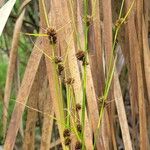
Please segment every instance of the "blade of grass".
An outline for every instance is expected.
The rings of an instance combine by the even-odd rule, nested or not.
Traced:
[[[8,114],[7,109],[8,111],[8,106],[11,92],[11,88],[13,80],[13,78],[15,70],[15,66],[16,62],[17,52],[19,41],[20,32],[22,25],[25,12],[25,9],[20,15],[16,22],[14,30],[13,38],[10,52],[9,65],[8,63],[7,74],[5,87],[4,98],[4,106],[5,106],[3,110],[3,134],[5,138],[6,130],[7,120]]]
[[[115,70],[114,77],[114,84],[115,88],[114,93],[115,97],[115,101],[117,109],[119,120],[121,128],[123,140],[124,144],[125,150],[130,150],[128,149],[132,150],[132,143],[130,135],[129,130],[128,124],[126,116],[125,108],[122,96],[121,89],[117,73]]]

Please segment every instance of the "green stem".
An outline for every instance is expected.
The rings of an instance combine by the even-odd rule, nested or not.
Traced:
[[[121,18],[123,9],[124,3],[125,0],[122,0],[122,2],[119,14],[119,20]]]
[[[82,135],[82,140],[84,140],[84,134],[85,120],[85,115],[86,101],[86,79],[87,81],[86,76],[86,65],[84,65],[84,72],[83,85],[83,95],[82,108],[82,116],[81,120],[82,124],[82,132],[81,137]]]
[[[108,82],[110,77],[111,71],[113,60],[114,55],[113,55],[115,48],[117,37],[120,27],[118,27],[115,31],[115,33],[113,45],[112,49],[111,54],[109,65],[107,76],[106,81],[104,92],[105,94],[105,92],[108,87]]]
[[[58,103],[60,118],[60,122],[63,124],[65,124],[64,109],[63,103],[63,99],[61,91],[61,89],[62,91],[61,86],[59,82],[59,79],[57,71],[57,64],[53,63],[54,71],[54,80],[56,88],[55,91],[56,89],[56,96]],[[54,59],[55,55],[55,45],[52,45],[52,56]]]
[[[69,114],[70,110],[70,105],[71,97],[70,93],[71,95],[70,90],[71,90],[69,86],[67,84],[66,88],[67,92],[67,121],[66,125],[67,123],[67,128],[71,127],[70,126],[70,112]]]
[[[86,84],[87,80],[87,68],[86,64],[82,64],[84,65],[83,68],[83,79],[82,77],[83,81],[83,93],[82,108],[81,122],[82,124],[82,131],[81,135],[82,143],[83,147],[82,145],[82,150],[85,149],[84,133],[85,123],[85,112],[86,108],[85,110],[86,106],[86,88],[87,84],[86,86],[87,82]],[[84,22],[83,20],[84,24],[84,51],[86,51],[87,53],[88,49],[88,36],[89,28],[87,24],[88,7],[88,0],[84,0]],[[85,61],[84,59],[85,63],[87,59],[87,56],[85,56]]]

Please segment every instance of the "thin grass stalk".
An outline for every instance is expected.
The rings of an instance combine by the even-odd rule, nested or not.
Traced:
[[[66,148],[63,142],[64,142],[63,132],[66,125],[65,126],[64,110],[63,104],[62,91],[61,84],[60,84],[57,70],[57,66],[53,61],[52,64],[49,64],[48,59],[46,60],[47,70],[52,70],[52,72],[53,73],[49,74],[50,72],[48,71],[49,76],[49,80],[50,84],[51,84],[55,86],[55,91],[50,85],[50,89],[52,96],[52,97],[54,104],[57,120],[57,121],[62,122],[58,125],[60,136],[62,141],[62,145],[64,149],[67,149],[67,146]],[[50,52],[47,51],[48,56],[49,55],[53,57],[51,58],[55,58],[56,49],[56,45],[52,44],[51,47],[51,52]],[[46,46],[48,50],[49,48],[48,43],[46,44],[45,42],[45,48]],[[53,76],[53,80],[51,80],[51,75]],[[47,16],[47,13],[48,12],[44,13]],[[49,17],[45,17],[47,18]],[[41,12],[42,14],[42,11]],[[48,27],[48,24],[47,25]]]
[[[116,27],[115,31],[114,40],[112,49],[111,54],[110,63],[109,64],[108,75],[106,81],[106,85],[105,90],[108,89],[109,75],[111,71],[112,66],[111,66],[113,62],[112,63],[113,59],[113,54],[115,50],[116,42],[119,31],[121,27],[126,20],[130,13],[133,7],[135,0],[133,0],[133,1],[130,7],[125,16],[121,19],[122,13],[122,9],[124,8],[122,8],[124,4],[124,0],[122,2],[122,3],[119,15],[118,22],[120,19],[121,23]],[[105,94],[105,91],[104,92]],[[107,94],[107,91],[106,92]]]
[[[82,81],[82,91],[83,89],[82,101],[81,116],[82,132],[80,137],[81,137],[83,145],[84,145],[85,141],[84,136],[85,127],[84,129],[85,123],[85,119],[86,115],[85,117],[86,105],[85,107],[86,99],[86,66],[83,67],[84,71]],[[88,30],[87,29],[85,30],[84,31],[85,42],[86,41],[84,44],[84,48],[82,48],[81,49],[81,44],[80,44],[81,42],[80,37],[77,35],[79,35],[77,30],[76,27],[74,19],[73,20],[74,16],[73,15],[71,15],[71,19],[72,17],[74,24],[73,22],[73,27],[75,27],[75,33],[76,37],[75,37],[77,40],[78,47],[82,50],[83,49],[85,51],[87,50],[88,38],[87,39],[88,34]],[[72,5],[73,4],[72,0],[70,2],[69,0],[70,11],[71,9],[71,14],[72,14],[73,14],[73,10]],[[84,7],[86,6],[87,8],[87,1],[84,1],[84,5],[85,3]],[[84,12],[86,15],[87,11],[87,10],[85,10]],[[84,22],[86,22],[85,19]],[[83,24],[86,25],[86,24],[87,23]],[[85,146],[81,147],[84,148],[84,147]],[[85,16],[84,18],[86,18]]]
[[[85,128],[81,130],[84,130],[84,133],[86,146],[88,146],[88,148],[92,148],[92,144],[91,141],[92,139],[90,131],[89,124],[88,119],[87,121],[86,107],[84,108],[83,109],[85,109],[85,122]],[[70,61],[69,65],[70,63],[72,64],[71,66],[70,64],[70,72],[73,76],[75,80],[75,81],[77,80],[78,81],[78,78],[76,78],[80,75],[77,75],[76,71],[77,73],[76,69],[73,69],[77,67],[78,69],[78,65],[76,61],[75,64],[73,64],[71,62],[73,61],[71,60],[77,59],[72,57],[75,57],[75,53],[70,54],[72,53],[70,52],[68,53],[68,57]],[[81,90],[82,92],[83,90],[83,78],[82,80],[82,90],[80,89],[81,87],[80,86],[80,83],[78,82],[76,82],[73,84],[74,86],[75,84],[74,88],[75,86],[76,88],[76,84],[78,83],[79,84],[78,87],[80,87],[79,89],[78,89],[77,93],[75,92],[75,98],[77,94],[78,96],[77,97],[81,96],[80,97],[80,98],[77,98],[76,101],[77,102],[81,104],[83,101],[83,99],[80,99],[83,98],[83,92],[82,93]],[[79,25],[83,26],[79,23],[81,23],[81,20],[78,20],[78,19],[80,18],[76,19],[79,21],[77,22],[77,26],[81,26]],[[79,38],[81,44],[82,41],[81,40],[82,37],[85,37],[81,35],[82,36],[76,38]],[[81,115],[79,115],[81,119],[82,117],[82,115],[83,114],[82,111],[82,108],[81,110]],[[79,43],[77,40],[77,45],[78,45],[77,47],[80,48],[80,44],[79,46],[78,44]],[[80,11],[82,10],[78,10],[77,16],[79,17],[78,14],[79,16],[79,11]],[[69,15],[72,17],[73,17],[73,18],[72,18],[70,18],[74,20],[74,17],[75,16]],[[84,50],[84,45],[83,46],[80,50]],[[83,33],[82,30],[81,33]],[[79,6],[79,1],[78,4]],[[74,6],[69,6],[72,7]],[[74,66],[77,65],[76,67]],[[82,43],[84,44],[84,42]],[[75,75],[76,73],[76,77]],[[79,92],[80,91],[80,93],[80,95]],[[81,124],[82,126],[82,123]]]
[[[71,47],[72,49],[72,55],[69,51],[68,53],[68,57],[70,62],[72,62],[74,59],[74,63],[76,63],[69,66],[71,71],[70,70],[71,74],[75,80],[76,84],[74,87],[77,92],[77,94],[75,91],[76,95],[80,95],[81,92],[80,87],[80,83],[77,81],[79,81],[78,76],[80,75],[77,75],[78,69],[76,71],[76,68],[77,67],[78,68],[76,64],[77,64],[76,60],[73,58],[73,60],[70,58],[74,57],[75,57],[74,51],[74,43],[72,43],[73,45],[73,47]],[[88,137],[86,142],[89,147],[92,147],[90,146],[91,144],[91,139],[93,139],[89,136],[92,134],[89,134],[90,130],[89,131],[89,127],[87,123],[88,119],[87,121],[87,115],[85,119],[86,121],[86,128],[87,126],[86,130],[87,132],[86,133],[86,137]],[[76,87],[77,83],[79,83],[79,87],[78,85],[79,89],[77,91],[77,88],[76,90],[77,86]],[[76,100],[79,102],[80,104],[80,98]],[[66,5],[65,1],[64,3],[63,1],[64,5]],[[70,30],[70,27],[67,28]],[[68,14],[66,17],[68,18]],[[76,67],[75,67],[74,65],[76,65]],[[76,73],[77,76],[75,76]]]
[[[96,145],[97,136],[99,131],[102,119],[105,108],[105,103],[107,99],[109,89],[105,90],[107,91],[106,94],[105,96],[104,94],[104,97],[102,99],[101,109],[100,110],[98,123],[97,128],[96,136],[94,142],[94,146],[93,150],[94,150],[94,149]],[[110,76],[109,83],[108,82],[109,87],[110,87],[114,72],[117,58],[117,55],[114,60],[114,65],[113,63],[112,71]]]
[[[60,116],[62,124],[64,124],[65,120],[64,117],[65,119],[64,115],[64,112],[63,99],[61,91],[62,89],[60,84],[59,83],[59,79],[57,70],[57,66],[54,62],[53,64],[54,70],[54,81],[56,85],[56,95],[58,102],[60,114]],[[55,59],[54,49],[53,47],[52,50],[53,56]]]
[[[67,98],[67,112],[70,112],[70,88],[67,84],[66,86]],[[67,119],[66,128],[69,128],[70,124],[70,115],[71,114],[67,113]]]
[[[50,25],[47,13],[45,4],[45,0],[41,0],[43,10],[45,19],[46,20],[46,24],[49,29]]]
[[[86,84],[87,84],[86,87],[87,103],[88,103],[89,113],[90,116],[89,117],[91,120],[92,129],[94,133],[95,133],[98,120],[98,113],[97,98],[96,96],[93,82],[92,77],[90,65],[88,65],[87,68],[87,77],[86,77],[88,81]],[[80,22],[78,22],[78,28],[79,28],[78,30],[80,31],[81,35],[80,39],[82,44],[83,44],[83,48],[84,48],[85,43],[84,32],[83,33],[84,29],[83,30],[84,26],[84,25],[81,24],[85,22],[80,21],[82,20],[81,18],[82,14],[79,10],[78,14],[79,13],[78,17],[79,17]],[[82,69],[82,79],[83,81],[84,68],[83,66]],[[86,57],[88,63],[89,60],[88,59],[88,54]],[[85,141],[87,144],[88,139],[86,139]],[[86,131],[84,134],[87,135]],[[94,147],[92,146],[90,149],[91,149]],[[85,49],[81,49],[83,50]]]
[[[116,41],[117,39],[118,33],[120,29],[122,24],[124,23],[131,11],[133,7],[135,0],[134,0],[131,5],[129,9],[124,17],[121,21],[121,23],[117,27],[115,31],[114,42],[113,40],[113,45],[111,53],[110,63],[109,64],[108,75],[106,81],[104,92],[102,100],[102,103],[100,111],[99,119],[98,123],[97,130],[99,130],[101,121],[103,115],[105,103],[107,99],[109,92],[109,91],[113,77],[114,71],[115,71],[115,67],[117,59],[117,54],[115,57],[113,62],[112,63],[113,58],[113,54],[115,50]],[[121,13],[122,11],[122,6],[120,11]],[[121,14],[120,12],[119,18],[120,18]],[[94,143],[94,148],[95,146],[95,141]],[[124,3],[124,1],[121,2]],[[123,4],[122,5],[123,7]]]
[[[53,61],[51,65],[46,57],[46,62],[47,70],[49,75],[49,79],[50,89],[52,97],[54,104],[54,108],[56,113],[57,121],[61,122],[60,123],[58,126],[60,135],[62,141],[62,145],[64,149],[68,149],[64,144],[64,140],[63,133],[65,126],[64,127],[65,122],[64,111],[63,103],[63,99],[61,90],[62,88],[60,83],[59,80],[57,69],[57,66]],[[51,48],[49,44],[50,43],[46,43],[46,41],[45,40],[45,45],[43,46],[47,47],[47,51],[46,51],[48,55],[52,56],[52,58],[55,58],[56,49],[56,45],[55,44],[51,44]],[[47,11],[40,5],[40,9],[42,24],[43,22],[42,26],[49,26],[48,21],[44,21],[48,18],[47,12],[43,12],[43,11]],[[54,85],[54,89],[52,89],[51,85]],[[50,47],[51,49],[51,52],[48,51],[48,50]],[[42,1],[39,2],[41,2],[40,4],[42,4]],[[44,16],[45,14],[45,18]],[[48,42],[48,38],[47,41]]]
[[[82,108],[82,118],[81,116],[82,128],[83,128],[81,136],[83,144],[84,144],[84,135],[85,121],[85,115],[86,101],[86,84],[87,80],[86,75],[86,66],[84,66],[84,70],[83,79],[83,95]]]

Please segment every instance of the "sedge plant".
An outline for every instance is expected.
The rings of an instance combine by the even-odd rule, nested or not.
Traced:
[[[117,38],[119,31],[120,30],[122,25],[124,24],[127,19],[127,18],[131,12],[132,9],[135,2],[135,0],[133,0],[129,9],[125,15],[126,16],[122,17],[123,12],[124,0],[122,0],[122,2],[119,14],[118,20],[116,22],[114,31],[113,44],[111,52],[111,56],[109,65],[108,70],[108,72],[105,85],[104,90],[103,96],[101,97],[100,98],[101,102],[101,106],[99,115],[99,119],[97,127],[97,133],[98,133],[100,128],[101,122],[103,115],[105,107],[105,104],[107,100],[109,93],[109,92],[113,78],[113,77],[115,70],[117,58],[117,55],[115,51]],[[94,149],[95,147],[96,141],[97,139],[95,138],[94,145]]]

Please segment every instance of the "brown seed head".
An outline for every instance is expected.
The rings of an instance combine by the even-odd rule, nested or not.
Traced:
[[[77,131],[81,133],[82,132],[82,128],[81,124],[77,124],[76,128],[77,126]]]
[[[49,38],[50,40],[50,44],[56,44],[57,42],[57,36],[54,36]]]
[[[75,145],[75,150],[81,150],[82,148],[82,143],[79,141],[77,141]]]
[[[63,70],[64,70],[64,68],[63,64],[58,64],[58,74],[61,75]]]
[[[81,50],[82,51],[77,52],[76,55],[77,59],[81,61],[83,61],[85,57],[85,52]]]
[[[69,137],[70,135],[70,130],[69,129],[65,129],[63,133],[64,138],[65,137]]]
[[[56,35],[56,30],[53,28],[48,28],[47,30],[47,34],[50,36],[52,36]]]
[[[54,59],[54,62],[57,64],[61,62],[62,62],[62,58],[58,56],[57,55]]]
[[[81,110],[81,106],[78,102],[76,105],[76,111],[77,111]]]
[[[50,44],[56,44],[57,42],[57,34],[55,30],[55,29],[52,28],[48,28],[47,30],[47,34],[49,38]]]
[[[70,85],[74,83],[74,79],[73,78],[69,78],[64,82]]]
[[[64,142],[64,143],[66,146],[70,145],[71,141],[72,140],[68,137],[67,137]]]

